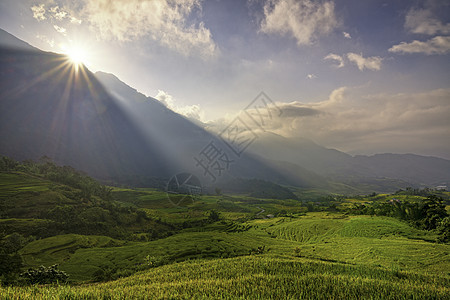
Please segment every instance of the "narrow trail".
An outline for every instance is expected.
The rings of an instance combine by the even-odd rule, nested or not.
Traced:
[[[262,207],[257,207],[257,208],[262,210],[255,215],[259,215],[264,212],[265,212],[265,209],[261,208]]]

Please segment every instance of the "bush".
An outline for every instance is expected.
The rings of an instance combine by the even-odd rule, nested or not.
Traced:
[[[68,281],[68,275],[63,271],[58,270],[58,265],[56,264],[51,266],[47,267],[41,265],[41,266],[35,269],[31,268],[27,271],[21,274],[20,273],[20,277],[24,278],[27,283],[32,284],[39,284],[60,283],[64,283]]]

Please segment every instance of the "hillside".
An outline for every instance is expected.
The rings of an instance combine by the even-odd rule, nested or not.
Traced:
[[[406,297],[444,299],[449,290],[448,230],[443,227],[448,216],[443,210],[450,200],[450,193],[410,189],[391,195],[351,196],[315,194],[315,190],[296,190],[294,194],[285,188],[258,180],[233,182],[238,194],[223,191],[214,195],[198,195],[185,205],[176,207],[169,201],[165,192],[146,188],[133,189],[104,186],[93,179],[67,166],[61,167],[44,158],[39,162],[17,162],[2,156],[0,160],[0,203],[2,210],[0,222],[1,295],[6,298],[37,297],[45,299],[70,297],[75,299],[96,298],[205,298],[235,297],[252,298],[347,298],[376,296],[380,299]],[[56,265],[69,276],[68,285],[42,285],[38,288],[27,286],[25,269]],[[408,220],[422,212],[426,213],[414,222]],[[271,193],[258,195],[264,189]],[[439,196],[446,200],[432,200]]]
[[[44,162],[40,164],[28,163],[13,166],[14,162],[3,157],[0,164],[4,168],[4,161],[8,162],[10,171],[0,171],[0,205],[1,209],[0,230],[3,234],[18,233],[25,237],[44,238],[61,234],[72,233],[90,235],[103,235],[118,238],[129,238],[133,232],[147,230],[153,238],[166,235],[172,230],[171,226],[147,217],[143,212],[131,207],[125,207],[114,199],[111,188],[102,185],[86,175],[80,173],[69,167],[59,167],[50,162]]]
[[[68,287],[62,286],[58,287],[46,286],[36,290],[34,287],[19,288],[13,287],[0,288],[3,297],[26,297],[30,295],[44,299],[56,298],[89,299],[101,298],[116,299],[130,298],[149,299],[166,299],[170,298],[185,299],[221,299],[225,298],[258,299],[362,299],[445,299],[449,292],[449,279],[431,274],[421,275],[415,273],[375,268],[363,268],[356,266],[325,262],[319,262],[301,258],[277,257],[263,255],[204,261],[193,261],[161,267],[119,280],[101,284]]]

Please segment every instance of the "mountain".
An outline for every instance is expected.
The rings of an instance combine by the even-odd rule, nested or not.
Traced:
[[[450,160],[414,155],[384,154],[372,156],[354,156],[332,149],[328,149],[306,139],[290,139],[268,132],[259,136],[241,156],[234,154],[222,140],[199,125],[169,109],[156,99],[145,96],[121,81],[114,75],[101,72],[94,74],[84,66],[74,67],[64,55],[41,51],[0,30],[0,137],[0,153],[20,160],[31,159],[36,160],[46,155],[59,164],[69,165],[105,182],[138,186],[165,186],[168,179],[180,172],[188,172],[197,176],[204,185],[224,187],[233,178],[260,179],[280,184],[308,188],[319,188],[331,191],[391,191],[409,186],[420,186],[449,185],[450,171]],[[348,184],[357,189],[349,189]]]
[[[1,29],[0,30],[0,44],[2,48],[7,48],[17,50],[25,50],[36,51],[40,51],[40,50],[17,38],[13,35]]]
[[[213,184],[223,178],[232,177],[255,178],[302,186],[308,182],[299,174],[294,176],[270,165],[264,158],[244,153],[240,158],[225,150],[227,146],[217,137],[180,115],[167,108],[157,100],[139,93],[111,74],[98,72],[95,76],[85,66],[74,67],[65,56],[33,49],[11,48],[11,35],[0,31],[0,144],[0,153],[20,160],[31,159],[36,160],[46,155],[59,164],[70,165],[98,179],[109,182],[144,186],[161,185],[161,181],[154,178],[169,178],[179,172],[189,172],[195,174],[206,184]],[[220,153],[216,158],[216,162],[204,167],[211,153],[207,153],[207,146],[214,146]],[[3,48],[3,40],[8,40],[8,45]],[[18,39],[15,44],[21,43]]]
[[[352,156],[334,149],[328,149],[318,145],[307,139],[291,139],[267,132],[260,136],[251,149],[255,153],[271,159],[282,159],[293,164],[301,166],[314,173],[333,181],[345,183],[352,186],[369,187],[378,191],[391,191],[409,186],[424,186],[433,187],[439,185],[449,185],[450,177],[450,161],[446,159],[409,154],[379,154],[371,156],[360,155]]]
[[[255,178],[272,181],[278,183],[306,187],[321,186],[327,180],[301,167],[281,161],[268,159],[259,155],[244,152],[241,157],[235,156],[219,138],[186,118],[165,107],[162,103],[155,99],[144,95],[122,82],[115,75],[96,71],[95,76],[129,115],[133,116],[136,125],[145,136],[152,140],[157,140],[159,146],[178,160],[177,163],[198,176],[203,178],[207,183],[212,177],[204,174],[203,170],[195,167],[196,163],[194,159],[206,147],[211,143],[225,153],[230,161],[229,170],[223,170],[223,179],[220,183],[225,189],[230,182],[230,177]],[[221,162],[224,169],[226,163]]]

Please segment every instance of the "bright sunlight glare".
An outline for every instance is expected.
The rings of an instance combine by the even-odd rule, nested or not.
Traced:
[[[71,63],[75,65],[76,66],[78,66],[87,62],[88,54],[86,50],[86,49],[79,47],[75,46],[71,46],[73,47],[68,48],[65,52],[69,59]]]

